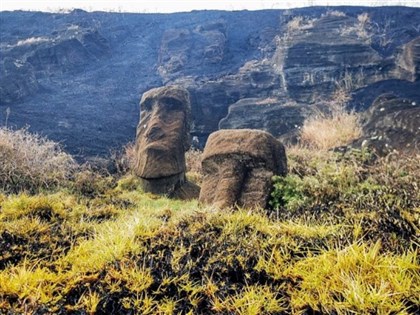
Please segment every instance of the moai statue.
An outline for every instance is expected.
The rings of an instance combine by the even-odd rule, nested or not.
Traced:
[[[135,173],[140,178],[142,187],[145,192],[166,195],[170,197],[184,199],[191,199],[198,196],[200,190],[197,186],[186,181],[185,172],[186,168],[185,159],[185,152],[189,149],[190,143],[190,98],[187,90],[178,86],[167,86],[149,90],[143,94],[140,104],[141,110],[140,121],[137,128],[136,143],[136,158]]]
[[[287,161],[284,146],[270,134],[264,131],[244,129],[236,130],[220,130],[211,134],[208,140],[203,153],[202,167],[204,176],[200,194],[200,201],[221,208],[237,206],[249,208],[264,208],[267,204],[272,185],[272,176],[277,175],[285,175],[287,171]]]

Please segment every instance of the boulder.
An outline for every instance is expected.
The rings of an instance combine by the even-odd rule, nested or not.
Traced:
[[[135,173],[139,176],[144,191],[159,194],[164,194],[169,196],[189,199],[198,195],[198,188],[189,183],[184,187],[186,184],[185,171],[186,167],[185,162],[185,153],[190,145],[189,128],[190,110],[190,101],[188,91],[177,86],[169,86],[153,89],[143,94],[140,104],[141,110],[141,118],[137,128],[136,143],[136,158]]]
[[[202,166],[204,176],[200,194],[200,202],[211,204],[219,208],[223,208],[237,206],[249,208],[264,208],[267,204],[272,185],[271,178],[275,175],[285,175],[287,171],[287,163],[284,146],[270,134],[264,131],[245,129],[237,130],[222,130],[212,133],[209,138],[203,153]]]

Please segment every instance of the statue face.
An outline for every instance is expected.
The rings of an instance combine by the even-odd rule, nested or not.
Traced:
[[[266,205],[267,199],[267,191],[269,191],[271,183],[271,179],[274,173],[262,165],[258,166],[258,163],[248,156],[221,156],[204,160],[202,165],[205,177],[201,188],[203,192],[207,192],[206,196],[202,196],[201,200],[207,203],[210,203],[217,207],[222,208],[231,207],[235,205],[244,206],[251,208],[262,208]]]
[[[271,179],[273,175],[285,175],[287,170],[287,161],[283,145],[271,135],[263,131],[246,129],[240,130],[220,130],[210,135],[203,153],[202,168],[204,177],[201,186],[200,201],[221,208],[232,207],[236,205],[248,208],[262,208],[266,206],[271,188]]]
[[[188,117],[188,112],[189,100],[187,92],[182,89],[171,87],[165,87],[148,91],[143,97],[141,103],[141,119],[137,129],[137,138],[136,142],[137,154],[137,161],[136,172],[141,178],[152,179],[161,178],[171,176],[185,172],[185,158],[184,154],[188,147],[189,142]]]

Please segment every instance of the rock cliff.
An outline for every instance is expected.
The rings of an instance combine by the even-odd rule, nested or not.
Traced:
[[[399,98],[392,94],[387,93],[382,95],[377,98],[369,109],[364,113],[363,117],[364,121],[363,126],[363,136],[355,142],[355,146],[368,147],[379,155],[383,156],[393,152],[406,153],[418,153],[420,149],[420,104],[414,101],[403,98]]]
[[[135,138],[135,130],[138,120],[140,96],[149,89],[165,85],[179,85],[190,91],[192,116],[191,133],[199,139],[199,146],[203,146],[209,134],[220,128],[254,128],[268,131],[277,137],[292,140],[294,133],[314,107],[332,101],[346,101],[357,110],[366,110],[379,95],[390,92],[401,98],[420,103],[419,61],[420,57],[420,9],[400,7],[369,8],[365,7],[314,7],[292,10],[242,11],[234,12],[214,11],[168,14],[89,13],[79,10],[66,14],[30,12],[1,12],[0,19],[0,124],[15,127],[30,125],[30,130],[60,141],[73,153],[81,157],[107,154],[111,148],[117,148]]]

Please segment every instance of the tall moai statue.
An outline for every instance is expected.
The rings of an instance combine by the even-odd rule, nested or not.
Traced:
[[[140,103],[141,112],[136,137],[136,155],[135,174],[140,178],[142,187],[144,191],[168,196],[173,198],[188,199],[198,197],[199,189],[196,185],[187,182],[185,175],[186,168],[185,153],[190,148],[190,97],[187,90],[178,86],[167,86],[165,87],[155,88],[144,93]]]

